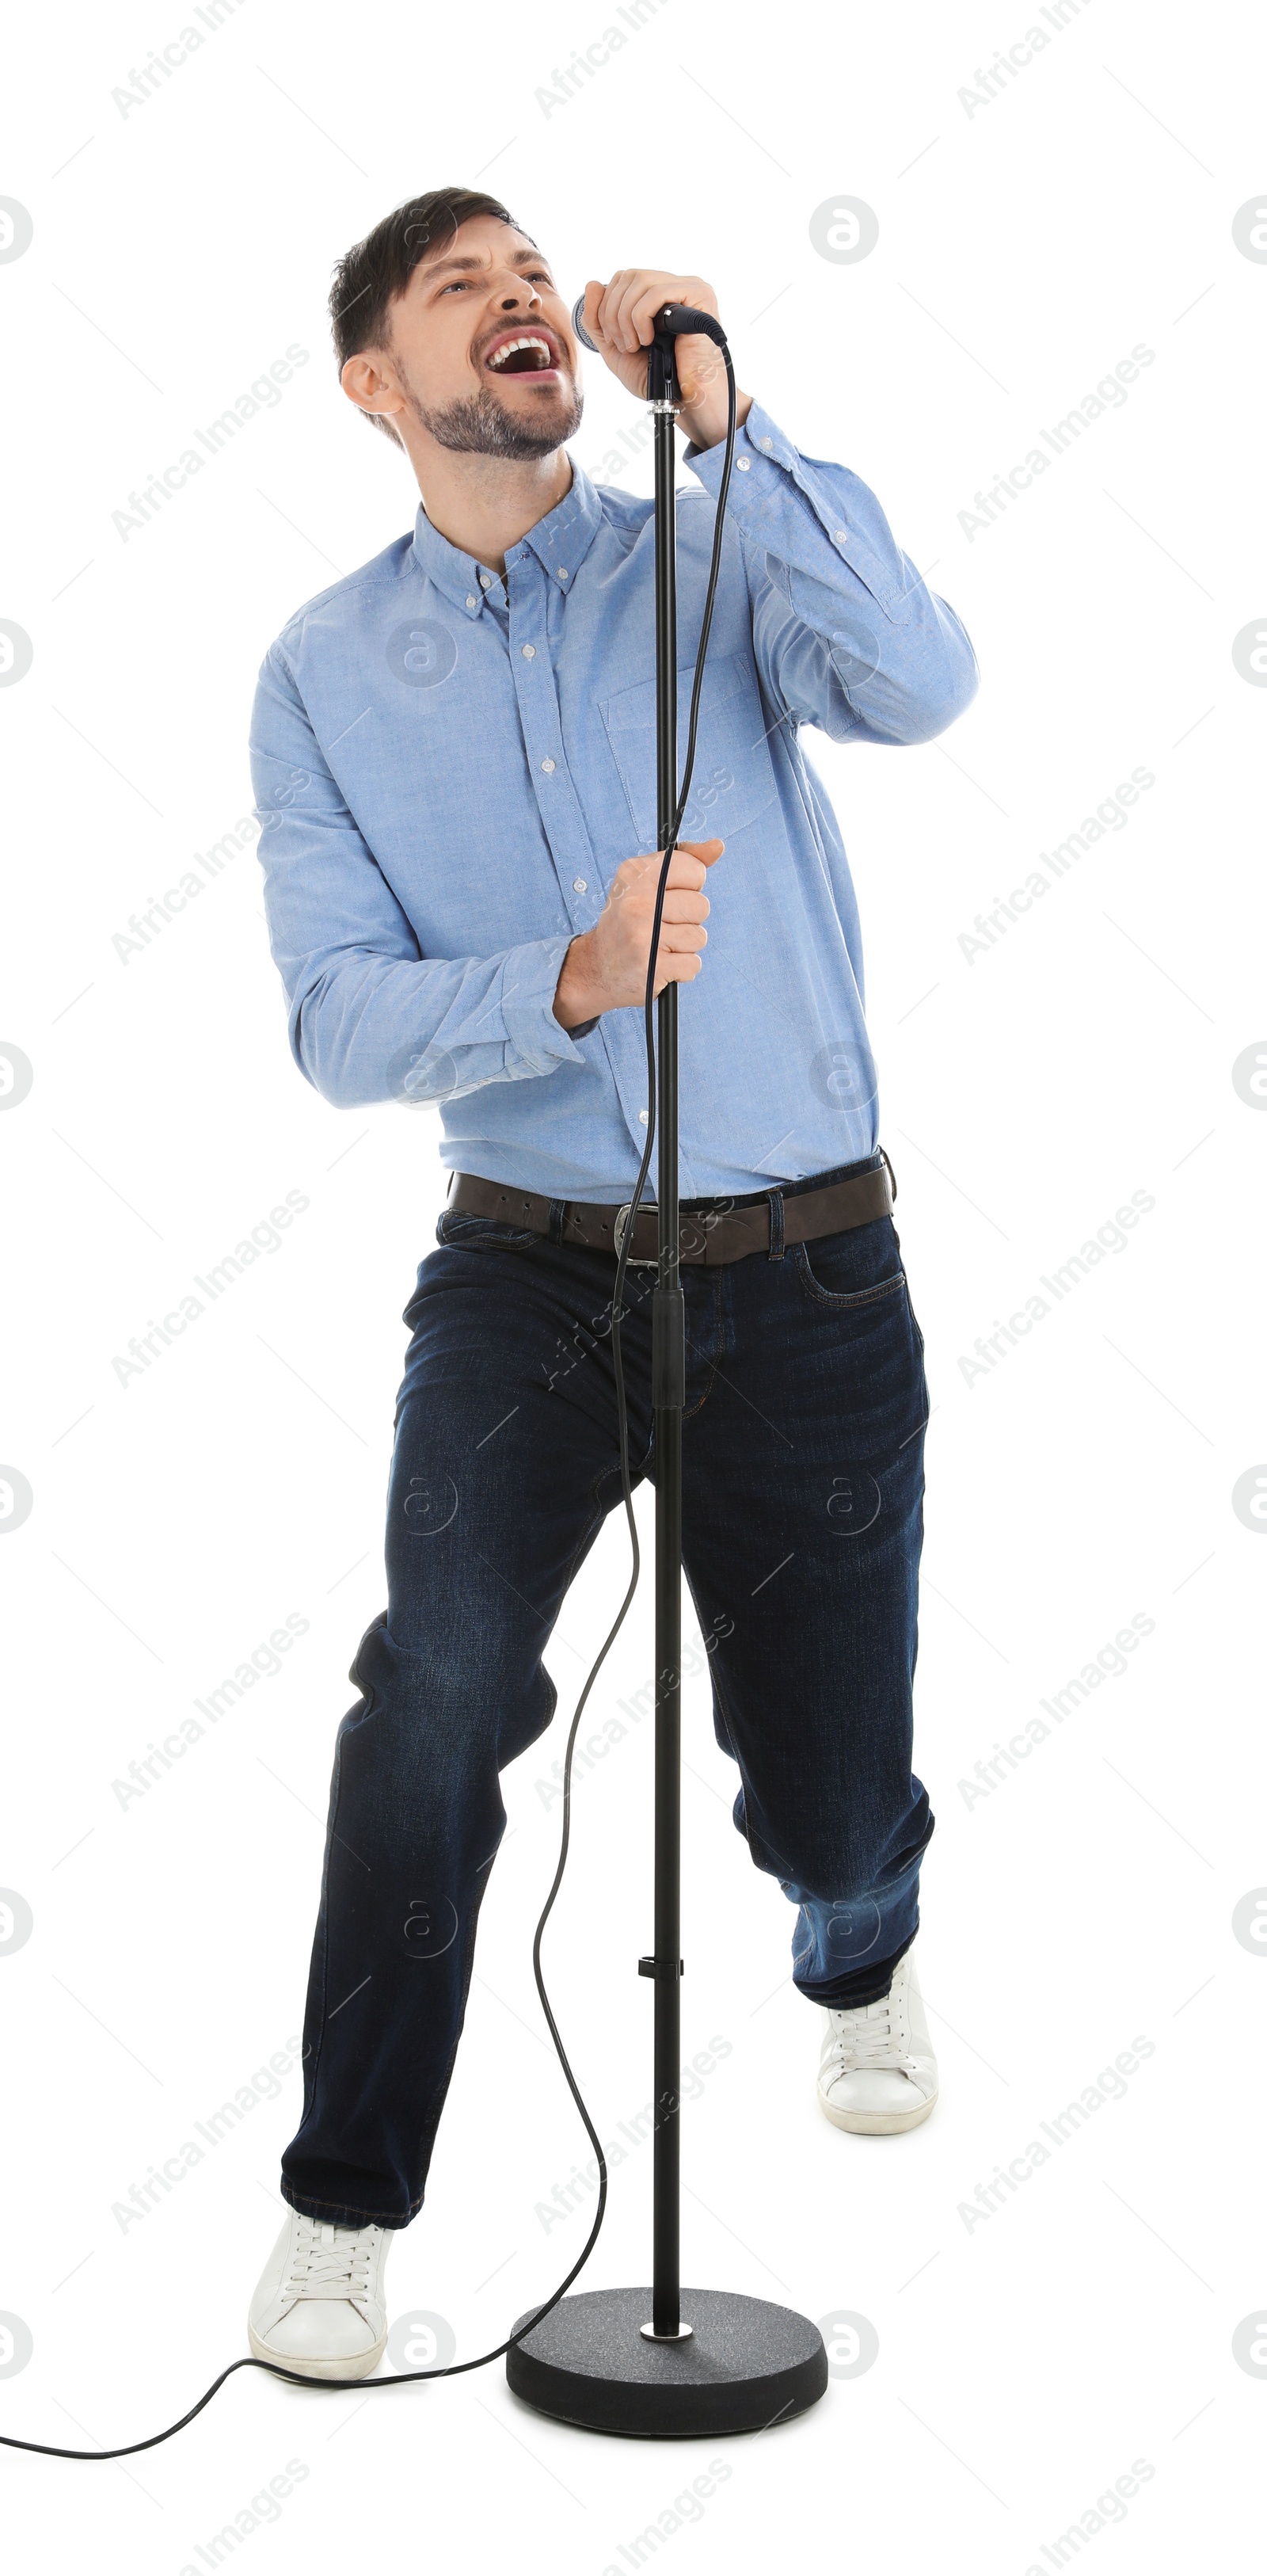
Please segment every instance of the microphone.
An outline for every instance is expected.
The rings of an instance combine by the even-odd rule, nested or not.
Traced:
[[[655,331],[658,338],[674,338],[681,335],[696,334],[706,336],[722,349],[727,345],[723,326],[715,317],[699,309],[682,304],[666,304],[655,318]],[[583,320],[585,298],[583,293],[572,307],[572,324],[577,337],[585,348],[598,355],[597,346],[586,331]]]

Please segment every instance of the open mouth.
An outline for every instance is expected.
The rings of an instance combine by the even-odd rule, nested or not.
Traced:
[[[536,328],[531,330],[505,334],[491,345],[483,361],[485,367],[500,376],[556,374],[558,367],[558,354],[552,339]]]

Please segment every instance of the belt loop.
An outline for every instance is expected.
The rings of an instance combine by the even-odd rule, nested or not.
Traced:
[[[770,1244],[768,1260],[782,1260],[785,1256],[784,1215],[784,1201],[782,1192],[776,1189],[768,1193],[770,1213]]]
[[[890,1158],[883,1146],[878,1146],[877,1150],[888,1173],[889,1183],[892,1200],[896,1203],[897,1189],[896,1178]]]
[[[561,1246],[566,1241],[566,1216],[568,1203],[564,1200],[552,1199],[549,1205],[548,1229],[549,1241]]]

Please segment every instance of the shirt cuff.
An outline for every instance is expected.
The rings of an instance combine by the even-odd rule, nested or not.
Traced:
[[[747,458],[746,470],[750,470],[755,456],[789,468],[798,452],[763,407],[753,400],[746,421],[736,432],[736,465],[741,455]],[[705,449],[689,443],[684,452],[684,460],[714,492],[719,485],[725,454],[725,434],[716,443]]]
[[[574,1041],[574,1035],[587,1033],[583,1030],[570,1034],[555,1017],[553,1006],[563,962],[574,935],[570,932],[564,936],[524,944],[507,955],[503,971],[501,1014],[510,1050],[526,1072],[545,1074],[561,1062],[585,1065],[587,1061]]]

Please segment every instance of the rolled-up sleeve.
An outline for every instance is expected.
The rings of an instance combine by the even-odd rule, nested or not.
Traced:
[[[754,644],[763,684],[780,717],[815,724],[835,740],[863,739],[891,746],[929,741],[962,714],[976,693],[979,675],[973,648],[955,612],[931,591],[894,539],[879,503],[867,486],[844,466],[805,457],[755,402],[738,436],[726,512],[742,548],[752,609]],[[725,447],[686,449],[686,462],[716,500],[720,485]]]
[[[344,1108],[392,1098],[411,1103],[457,1098],[490,1083],[543,1076],[586,1060],[553,1013],[554,995],[571,934],[534,940],[486,956],[426,957],[326,763],[283,648],[274,644],[260,672],[251,728],[251,756],[269,943],[288,998],[290,1048],[302,1072],[326,1100]]]

